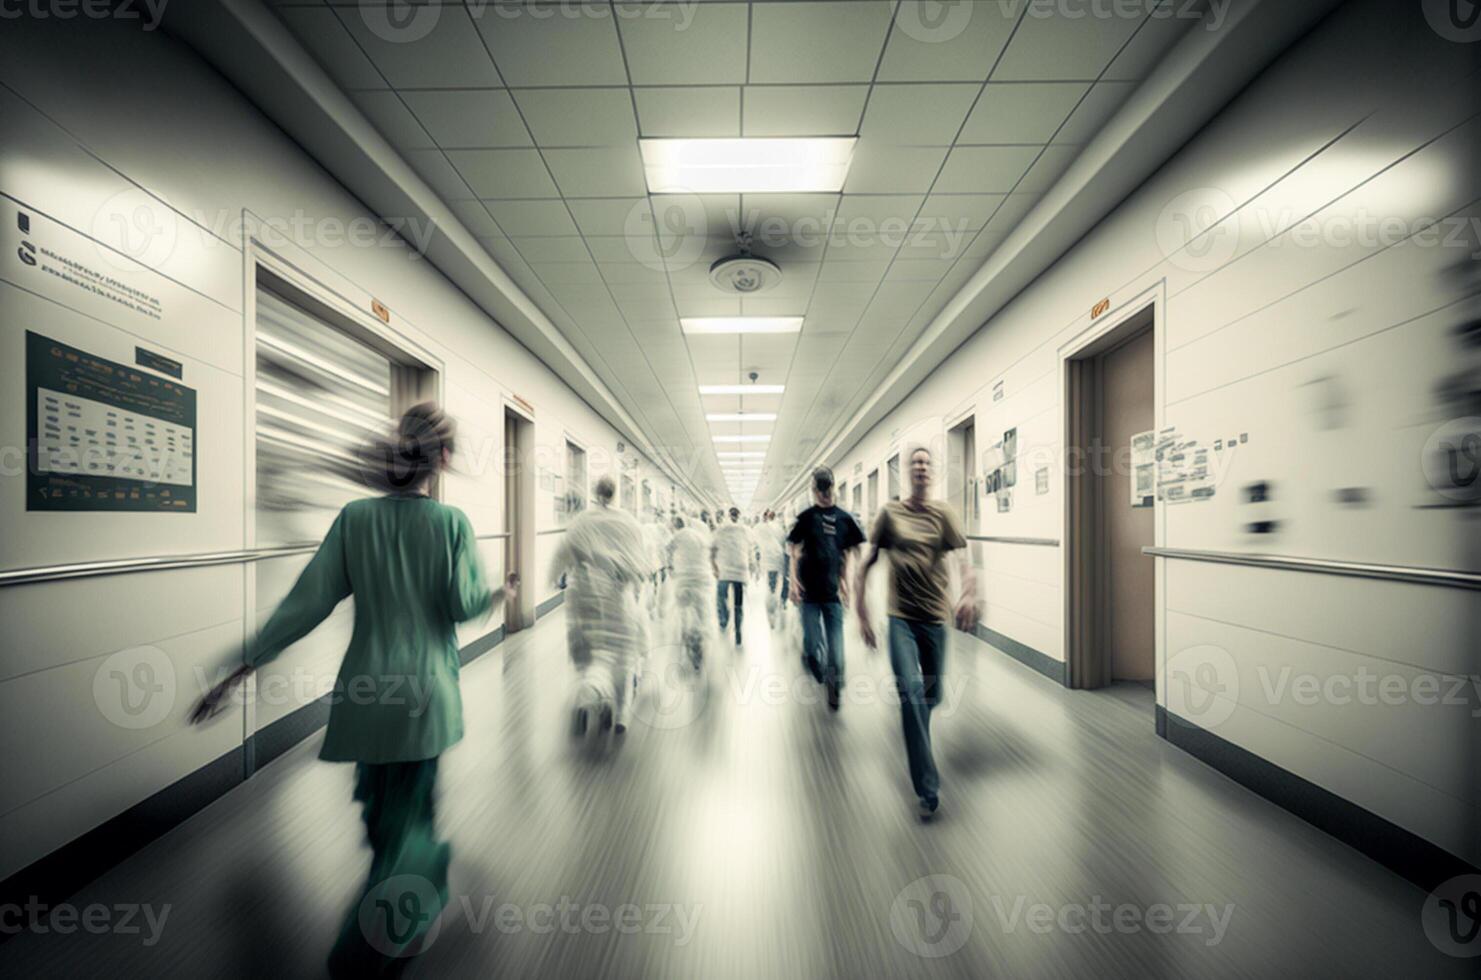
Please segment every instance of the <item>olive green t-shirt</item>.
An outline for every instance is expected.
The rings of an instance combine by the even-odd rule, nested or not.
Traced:
[[[947,622],[952,618],[953,608],[950,593],[950,572],[944,557],[946,552],[966,547],[966,541],[954,510],[944,502],[927,500],[921,510],[914,510],[903,501],[895,500],[885,504],[875,521],[869,542],[887,553],[890,565],[889,616],[919,622]]]

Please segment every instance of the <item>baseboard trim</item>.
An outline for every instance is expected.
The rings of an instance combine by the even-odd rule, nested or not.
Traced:
[[[536,620],[542,617],[553,611],[563,603],[565,593],[562,591],[541,603],[536,607]]]
[[[1158,732],[1169,742],[1259,795],[1332,836],[1428,892],[1456,876],[1481,873],[1466,860],[1359,806],[1168,711],[1160,704],[1156,707]]]
[[[1009,656],[1062,686],[1066,684],[1066,664],[980,624],[973,629],[975,636]]]
[[[33,899],[47,906],[54,906],[209,805],[327,724],[329,705],[327,695],[254,732],[241,745],[67,843],[0,882],[0,906],[16,904],[23,908]],[[460,661],[466,665],[499,645],[506,636],[502,625],[460,649]],[[0,929],[0,945],[16,933]]]

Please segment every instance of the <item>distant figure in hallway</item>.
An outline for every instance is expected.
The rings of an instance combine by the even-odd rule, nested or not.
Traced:
[[[785,531],[781,529],[775,512],[767,510],[754,530],[761,568],[766,578],[766,609],[769,623],[774,630],[781,625],[779,604],[784,597],[779,596],[779,586],[785,587],[784,570],[788,559],[785,540]]]
[[[803,663],[814,678],[825,685],[830,710],[838,711],[844,674],[843,605],[847,600],[850,564],[866,538],[853,516],[834,504],[834,474],[826,467],[819,467],[812,473],[813,506],[801,512],[787,537],[790,565],[791,600],[800,606],[803,641]]]
[[[740,522],[740,510],[736,507],[730,507],[728,522],[721,523],[714,533],[713,546],[716,579],[718,583],[716,595],[719,626],[722,634],[733,619],[735,646],[741,646],[744,602],[746,586],[756,568],[755,543],[749,528]],[[733,596],[733,615],[728,601]]]
[[[709,538],[693,519],[676,516],[673,521],[674,532],[668,544],[667,555],[672,587],[672,600],[681,645],[695,670],[700,670],[706,653],[713,641],[716,621],[713,602],[716,590],[714,567]]]
[[[968,546],[956,513],[947,503],[928,499],[932,461],[930,450],[920,447],[909,453],[910,494],[906,499],[887,502],[876,518],[870,537],[870,551],[859,572],[855,588],[861,632],[867,646],[875,649],[877,641],[867,606],[866,578],[882,550],[889,552],[889,655],[901,706],[903,732],[910,775],[922,819],[930,819],[939,807],[940,777],[933,757],[930,736],[930,715],[941,699],[948,623],[955,614],[957,628],[972,629],[978,613],[974,572],[964,550]],[[950,572],[946,560],[947,552],[961,552],[956,561],[962,591],[954,604],[950,595]]]
[[[244,665],[206,694],[190,717],[196,723],[221,711],[239,682],[320,624],[346,596],[355,595],[353,633],[339,673],[320,759],[357,763],[354,798],[363,804],[363,817],[373,855],[367,886],[347,916],[328,964],[331,976],[380,976],[394,973],[446,907],[449,845],[435,838],[434,797],[439,755],[463,737],[456,624],[483,615],[514,594],[517,581],[512,575],[499,595],[487,587],[470,521],[462,512],[429,496],[437,474],[448,466],[454,447],[454,423],[427,402],[405,412],[393,441],[381,444],[367,458],[367,475],[387,494],[346,504],[296,583],[244,654]],[[411,922],[389,921],[409,900],[418,906],[419,918]],[[424,883],[427,888],[408,888],[408,882]]]
[[[566,575],[567,638],[570,656],[580,676],[572,720],[574,735],[583,736],[594,719],[602,730],[613,727],[619,735],[626,730],[635,677],[643,654],[644,629],[639,610],[640,592],[653,571],[642,529],[632,514],[612,506],[617,487],[610,476],[602,476],[592,489],[596,505],[578,514],[562,536],[548,573],[552,586]]]

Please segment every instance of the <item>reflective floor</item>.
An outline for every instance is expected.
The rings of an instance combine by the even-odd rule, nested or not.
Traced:
[[[1423,937],[1419,890],[1155,737],[1152,691],[1135,684],[1092,693],[1066,691],[971,637],[952,635],[947,699],[932,722],[943,779],[942,813],[926,825],[915,814],[884,654],[867,655],[851,626],[846,641],[850,687],[836,716],[758,609],[747,619],[744,649],[721,648],[701,682],[677,665],[677,650],[661,647],[650,662],[634,725],[621,744],[571,741],[565,708],[571,682],[559,611],[469,666],[463,681],[469,735],[443,759],[439,820],[453,847],[452,902],[428,948],[406,973],[425,977],[875,977],[1472,976],[1473,963],[1443,957]],[[318,763],[316,736],[74,897],[74,905],[146,903],[163,923],[133,935],[21,934],[0,946],[0,975],[19,977],[316,977],[367,865],[348,766]]]

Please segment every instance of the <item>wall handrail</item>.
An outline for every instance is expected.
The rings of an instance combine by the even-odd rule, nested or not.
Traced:
[[[1057,547],[1061,544],[1059,539],[1047,538],[997,536],[966,534],[967,540],[995,543],[1036,546]]]
[[[151,571],[173,570],[248,563],[314,553],[320,545],[316,542],[282,546],[173,556],[159,556],[72,563],[0,571],[0,587],[12,586]],[[507,532],[475,535],[477,540],[497,540],[509,537]]]
[[[1481,590],[1481,573],[1458,570],[1282,556],[1265,554],[1225,552],[1207,550],[1143,547],[1143,554],[1158,558],[1196,561],[1337,575],[1475,590]]]

